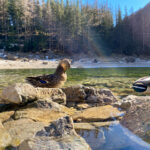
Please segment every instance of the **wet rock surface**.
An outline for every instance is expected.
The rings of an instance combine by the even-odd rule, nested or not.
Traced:
[[[2,144],[0,143],[1,147],[13,146],[8,148],[10,150],[42,150],[40,149],[47,150],[70,150],[91,150],[90,146],[85,142],[85,140],[76,133],[75,129],[92,129],[97,129],[103,126],[108,126],[114,124],[114,120],[120,120],[124,112],[113,106],[117,101],[117,100],[110,90],[106,89],[97,89],[80,85],[81,86],[73,86],[61,89],[57,88],[36,88],[28,84],[20,83],[9,87],[3,90],[2,94],[2,98],[1,102],[8,103],[8,106],[3,108],[0,113],[0,121],[2,124],[2,132],[4,136],[1,136],[0,141],[4,142],[3,141],[3,137],[7,136],[11,138]]]
[[[48,150],[55,150],[53,149],[60,150],[62,149],[67,150],[71,149],[78,150],[89,150],[91,149],[84,139],[78,136],[75,131],[74,128],[72,119],[68,116],[61,118],[53,122],[50,126],[44,127],[44,129],[38,132],[37,133],[35,137],[24,141],[18,148],[20,150],[39,150],[43,149]]]
[[[78,114],[76,114],[72,116],[73,118],[73,120],[81,122],[88,122],[92,121],[90,122],[98,121],[113,120],[122,116],[123,116],[124,112],[120,112],[118,109],[113,107],[109,105],[105,105],[107,106],[102,106],[89,108],[77,113]]]
[[[131,131],[141,137],[144,138],[148,139],[148,136],[150,139],[150,135],[148,134],[150,131],[150,113],[150,96],[132,96],[132,95],[127,97],[123,100],[130,102],[131,104],[130,108],[127,110],[126,114],[121,121],[121,124],[126,127]]]

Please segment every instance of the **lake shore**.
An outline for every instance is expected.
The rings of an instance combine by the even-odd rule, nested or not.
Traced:
[[[134,62],[127,62],[123,59],[125,58],[120,59],[110,58],[90,58],[82,58],[84,59],[72,60],[72,65],[71,63],[72,68],[98,68],[115,67],[150,67],[150,61],[145,59],[141,59],[137,58]],[[38,60],[32,59],[25,59],[11,60],[1,59],[0,62],[0,69],[38,69],[56,68],[60,60],[61,59],[54,59],[44,60],[36,59]]]

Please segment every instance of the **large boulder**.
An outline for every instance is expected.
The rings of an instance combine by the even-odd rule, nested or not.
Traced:
[[[102,106],[89,108],[82,111],[80,111],[72,116],[73,118],[73,120],[83,122],[88,122],[93,121],[91,122],[97,121],[95,122],[99,121],[114,120],[116,118],[122,117],[121,116],[125,113],[123,112],[122,112],[110,105],[105,105],[107,106]]]
[[[134,133],[143,138],[148,139],[150,138],[150,106],[150,96],[132,96],[132,95],[125,98],[124,97],[124,101],[127,101],[131,103],[131,105],[126,114],[121,121],[121,124],[126,127]]]
[[[12,140],[12,139],[8,131],[3,127],[2,123],[0,123],[0,149],[2,149],[10,145]]]
[[[55,102],[60,103],[66,104],[66,96],[64,92],[61,89],[57,88],[36,88],[29,84],[25,83],[18,83],[14,85],[12,85],[8,87],[2,91],[2,98],[3,102],[8,103],[13,103],[18,104],[27,103],[27,102],[36,100],[41,99],[50,99]]]
[[[54,122],[37,133],[35,137],[24,141],[19,147],[18,149],[21,150],[43,150],[72,150],[92,150],[82,137],[78,136],[74,130],[72,119],[70,117],[66,116],[67,117],[61,118],[59,119]]]

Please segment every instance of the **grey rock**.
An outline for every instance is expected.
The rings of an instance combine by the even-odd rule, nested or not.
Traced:
[[[126,127],[134,133],[143,138],[147,135],[148,132],[150,132],[149,128],[150,126],[150,96],[134,96],[132,95],[125,98],[123,99],[131,102],[131,106],[130,107],[127,111],[126,114],[121,121],[121,124]],[[150,139],[150,134],[149,137]]]
[[[82,137],[78,136],[75,131],[74,128],[72,119],[70,117],[66,116],[55,121],[53,123],[46,127],[44,127],[44,129],[38,132],[37,133],[35,137],[24,141],[18,148],[18,150],[92,150]]]
[[[37,137],[30,139],[29,139],[25,141],[19,146],[18,150],[91,150],[90,146],[88,145],[82,137],[73,135],[72,136],[68,135],[69,136],[66,136],[62,138],[54,139],[50,137]]]
[[[86,95],[86,99],[85,101],[89,103],[98,103],[98,105],[106,105],[111,104],[117,102],[117,100],[110,90],[108,89],[97,89],[90,87],[84,87]]]
[[[15,120],[9,121],[5,123],[4,124],[5,129],[7,130],[11,137],[12,138],[11,145],[16,146],[18,146],[20,143],[29,138],[31,138],[39,131],[43,129],[44,125],[44,124],[40,122],[36,122],[30,119],[18,119],[20,120]]]
[[[62,137],[66,135],[71,135],[75,134],[74,135],[76,134],[74,129],[73,122],[72,118],[71,118],[68,116],[64,117],[63,117],[51,123],[50,126],[46,127],[44,127],[44,130],[37,132],[36,136],[42,136],[57,137]]]
[[[10,86],[6,88],[2,91],[2,102],[9,103],[13,103],[18,104],[27,103],[27,102],[36,100],[41,99],[50,99],[55,102],[65,104],[66,102],[66,96],[64,92],[61,89],[57,88],[36,88],[29,84],[25,83],[19,83]]]
[[[110,90],[106,89],[96,89],[92,87],[88,87],[80,85],[79,86],[75,86],[64,88],[62,89],[66,95],[67,97],[67,103],[74,102],[79,103],[83,102],[90,103],[95,103],[97,105],[106,105],[111,104],[116,102],[117,100]]]
[[[73,102],[79,102],[84,101],[84,100],[86,96],[85,92],[82,85],[77,85],[79,86],[73,86],[65,88],[62,89],[65,94],[66,94],[67,100],[68,102],[72,101]]]

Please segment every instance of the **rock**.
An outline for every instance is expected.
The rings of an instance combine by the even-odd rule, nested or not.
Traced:
[[[25,141],[19,146],[18,150],[91,150],[90,146],[88,145],[82,137],[73,135],[71,136],[67,135],[69,136],[62,137],[64,138],[53,139],[50,137],[37,137],[30,139],[29,139]]]
[[[2,122],[9,120],[14,113],[14,111],[8,111],[4,112],[1,112],[0,115],[0,122],[4,123]]]
[[[109,121],[105,122],[98,122],[84,123],[74,123],[74,128],[77,130],[95,130],[99,128],[100,127],[107,127],[111,125],[117,124],[120,122],[118,121]]]
[[[26,107],[27,108],[36,108],[45,109],[49,109],[57,111],[61,111],[63,106],[64,107],[66,106],[64,106],[52,101],[53,100],[47,99],[38,99],[38,100],[28,104]]]
[[[130,101],[132,105],[131,106],[127,111],[126,115],[125,115],[121,121],[121,124],[127,128],[134,133],[143,138],[145,138],[146,134],[150,131],[150,113],[150,96],[132,96],[132,95],[125,98],[123,100]]]
[[[20,61],[24,62],[28,62],[31,61],[27,58],[24,58]]]
[[[101,89],[99,90],[92,87],[88,87],[80,85],[76,86],[75,86],[64,88],[62,89],[66,95],[67,97],[67,103],[72,102],[80,103],[83,102],[90,103],[94,104],[92,103],[97,103],[99,105],[106,105],[111,104],[116,102],[117,100],[110,90],[106,89]]]
[[[84,101],[84,100],[86,96],[86,94],[85,93],[82,85],[77,85],[79,86],[73,86],[65,88],[62,89],[65,94],[66,94],[67,100],[69,102],[80,102]]]
[[[44,130],[37,132],[36,136],[46,136],[58,138],[58,137],[62,137],[66,135],[76,135],[76,131],[75,133],[72,117],[71,119],[69,116],[65,116],[61,118],[60,118],[57,120],[53,122],[47,127],[44,128]]]
[[[14,119],[18,119],[25,118],[31,119],[39,122],[43,122],[46,125],[56,120],[61,117],[66,116],[66,114],[65,113],[54,110],[45,109],[31,108],[26,108],[28,109],[23,109],[16,111],[14,115]]]
[[[99,90],[92,87],[84,87],[86,95],[86,100],[84,100],[88,103],[98,103],[98,105],[106,105],[111,104],[117,101],[117,100],[110,90],[108,89],[101,89]]]
[[[78,121],[79,120],[83,122],[87,122],[91,121],[94,122],[110,120],[114,120],[114,118],[118,118],[124,114],[125,113],[118,110],[118,109],[113,107],[110,105],[105,105],[107,106],[102,106],[89,108],[79,112],[76,114],[75,114],[72,116],[74,121]]]
[[[44,124],[40,122],[36,122],[30,119],[21,119],[17,120],[9,121],[5,123],[4,122],[4,126],[7,131],[8,131],[12,138],[11,145],[16,146],[17,146],[22,142],[27,139],[30,138],[34,137],[37,132],[43,129],[44,125]],[[6,137],[5,140],[7,139]]]
[[[11,54],[8,54],[7,57],[8,60],[17,60],[18,58],[18,57]]]
[[[125,60],[127,63],[134,63],[136,60],[136,58],[131,56],[130,57],[126,57]]]
[[[10,135],[7,131],[0,122],[0,149],[2,149],[10,145],[10,144],[12,140],[12,139]]]
[[[2,98],[5,103],[13,103],[18,104],[25,103],[31,101],[33,101],[39,99],[50,99],[55,102],[62,103],[66,103],[66,96],[62,90],[57,88],[34,88],[32,85],[24,83],[18,83],[14,85],[8,87],[2,91]]]
[[[69,107],[74,107],[75,109],[76,105],[76,102],[67,102],[66,106]]]
[[[121,102],[117,102],[112,105],[115,107],[117,107],[122,109],[125,110],[129,109],[131,107],[132,103],[127,101],[119,101]]]
[[[43,65],[48,65],[48,62],[43,62]]]
[[[94,58],[93,63],[98,63],[98,61],[99,60],[95,59]]]
[[[74,108],[69,108],[63,105],[61,105],[57,103],[52,101],[53,100],[47,99],[40,99],[38,100],[28,104],[26,107],[27,108],[35,108],[40,109],[38,108],[43,109],[47,109],[60,112],[62,113],[66,113],[67,115],[71,115],[75,113],[77,110]]]
[[[20,150],[41,150],[72,150],[70,149],[77,150],[91,150],[89,146],[85,141],[84,139],[77,135],[75,131],[74,132],[73,122],[71,118],[67,116],[64,117],[59,119],[55,121],[50,125],[42,130],[38,132],[34,138],[31,138],[23,142],[18,148]]]
[[[82,110],[82,109],[86,109],[91,107],[92,106],[86,103],[80,103],[78,104],[77,105],[77,109]]]

